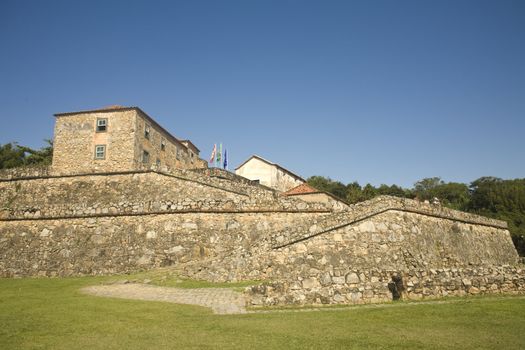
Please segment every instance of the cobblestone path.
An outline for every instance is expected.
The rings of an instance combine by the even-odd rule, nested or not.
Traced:
[[[87,294],[105,297],[114,297],[119,298],[169,302],[181,304],[197,305],[211,308],[215,314],[235,314],[246,313],[244,296],[239,292],[226,288],[207,288],[187,289],[155,286],[144,284],[128,283],[126,284],[117,284],[92,286],[83,288],[82,291]]]

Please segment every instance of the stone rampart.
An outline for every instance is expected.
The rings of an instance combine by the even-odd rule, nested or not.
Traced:
[[[275,192],[275,190],[265,186],[261,185],[258,180],[251,180],[226,170],[218,168],[205,168],[201,169],[191,169],[193,172],[212,177],[220,178],[229,180],[238,183],[247,184],[251,186],[259,186],[265,189],[270,191]]]
[[[404,209],[387,209],[398,200],[385,197],[385,206],[380,205],[381,199],[364,203],[359,207],[368,215],[354,220],[355,216],[336,214],[321,216],[264,237],[249,249],[241,247],[229,255],[216,257],[202,265],[197,262],[190,262],[183,266],[181,273],[213,281],[256,279],[274,281],[266,287],[250,291],[255,304],[272,305],[284,303],[311,303],[320,300],[324,303],[359,303],[392,300],[392,294],[388,285],[397,274],[405,279],[420,276],[425,271],[430,271],[431,282],[425,280],[425,290],[404,290],[412,297],[437,297],[449,294],[453,295],[481,292],[525,292],[523,269],[518,267],[518,256],[504,223],[437,208],[421,206],[416,213],[413,207],[419,203],[405,203]],[[467,289],[440,277],[431,271],[456,271],[467,280],[473,278],[484,287],[474,284],[472,289]],[[499,267],[508,267],[502,284],[493,285],[483,271],[503,271]],[[297,232],[310,232],[297,238]],[[272,245],[286,240],[284,245]],[[292,239],[286,237],[287,231]],[[355,274],[362,277],[356,279]]]
[[[479,225],[505,229],[508,227],[506,222],[476,215],[447,208],[440,205],[432,205],[408,199],[388,196],[380,196],[371,200],[359,203],[351,206],[345,211],[334,213],[326,217],[322,217],[322,221],[313,220],[307,225],[303,225],[291,228],[268,237],[269,243],[273,248],[278,248],[350,225],[359,222],[388,211],[395,210],[411,213],[416,213],[425,215],[431,217],[453,220],[459,223],[469,223]]]
[[[129,172],[85,174],[58,174],[45,167],[0,171],[0,275],[4,277],[17,276],[57,276],[119,273],[170,265],[186,276],[214,281],[226,281],[262,279],[272,282],[248,292],[255,305],[270,305],[286,303],[361,303],[391,300],[396,293],[408,298],[421,298],[451,295],[524,291],[523,274],[505,222],[405,199],[385,196],[351,206],[337,213],[322,203],[306,202],[218,171],[146,169]]]
[[[47,177],[51,176],[52,174],[51,166],[26,166],[22,167],[7,169],[0,169],[0,181],[5,181],[9,180],[22,179],[34,178]]]
[[[227,187],[221,182],[215,181],[189,173],[190,177],[185,173],[177,175],[151,171],[117,173],[39,177],[35,178],[0,180],[0,220],[73,218],[97,216],[184,212],[275,212],[286,211],[329,212],[323,203],[308,203],[294,199],[280,197],[273,192],[262,189],[246,189],[240,185],[233,190],[231,182]]]
[[[227,254],[238,246],[247,249],[271,231],[282,230],[285,226],[298,224],[307,217],[324,214],[302,213],[201,213],[189,213],[155,214],[135,216],[106,216],[90,218],[6,221],[0,222],[0,277],[29,276],[63,276],[89,274],[105,274],[122,273],[164,266],[176,265],[191,261],[200,261]]]
[[[295,304],[299,305],[312,304],[361,304],[378,303],[401,299],[412,300],[431,299],[450,296],[460,296],[484,294],[525,294],[525,270],[519,267],[507,266],[493,266],[491,267],[427,269],[413,269],[405,271],[375,269],[371,270],[365,270],[351,269],[333,276],[327,275],[320,281],[315,278],[306,277],[296,281],[287,281],[268,283],[248,288],[246,292],[250,304],[256,306],[265,306]]]
[[[324,206],[280,197],[273,191],[258,187],[252,188],[246,183],[237,184],[188,171],[173,173],[150,170],[128,172],[68,175],[59,175],[47,172],[29,172],[29,176],[14,178],[5,176],[0,182],[0,270],[3,276],[94,274],[125,272],[205,259],[223,255],[237,247],[252,245],[270,232],[283,230],[288,225],[297,225],[309,218],[330,213]]]

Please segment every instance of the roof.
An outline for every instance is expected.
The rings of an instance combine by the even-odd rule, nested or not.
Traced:
[[[290,196],[308,195],[313,194],[323,194],[328,196],[335,200],[343,203],[348,205],[349,204],[345,201],[329,192],[323,191],[321,191],[313,187],[307,183],[304,183],[289,190],[281,194],[283,195]]]
[[[57,113],[53,115],[57,117],[61,116],[65,116],[81,114],[85,114],[97,112],[110,112],[117,111],[136,110],[140,110],[140,108],[138,107],[129,107],[118,105],[110,105],[112,106],[108,106],[101,108],[89,110],[85,110],[69,112]]]
[[[69,116],[73,115],[95,113],[105,113],[119,111],[124,111],[135,110],[145,118],[150,123],[167,135],[168,139],[169,139],[173,142],[178,144],[187,149],[188,147],[182,141],[178,139],[165,129],[139,107],[133,106],[128,107],[119,105],[113,105],[105,107],[91,110],[84,110],[73,112],[57,113],[53,115],[56,117]],[[197,150],[199,149],[188,140],[184,141],[191,143]]]
[[[190,140],[179,140],[184,144],[188,143],[190,145],[199,153],[200,153],[200,149],[195,146]]]
[[[283,193],[283,195],[290,195],[301,194],[316,193],[320,193],[320,191],[311,186],[307,183],[304,183],[291,189]]]
[[[239,169],[247,163],[252,159],[257,159],[277,168],[300,180],[304,182],[307,182],[303,178],[287,169],[281,166],[280,165],[267,160],[257,155],[252,155],[252,156],[242,163],[242,164],[235,168],[235,170]]]

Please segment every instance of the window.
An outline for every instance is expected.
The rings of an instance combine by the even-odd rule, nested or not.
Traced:
[[[180,159],[180,154],[179,149],[176,145],[175,148],[176,159]]]
[[[144,137],[149,140],[150,138],[150,126],[146,124],[145,126],[144,133]]]
[[[106,132],[107,130],[107,118],[97,118],[96,123],[96,132]]]
[[[156,160],[156,166],[159,167],[161,166],[161,161],[158,157]]]
[[[166,145],[166,143],[164,139],[161,139],[161,151],[165,151]]]
[[[146,164],[149,163],[149,151],[148,153],[145,149],[143,152],[142,162]]]
[[[191,163],[192,162],[193,164],[194,160],[194,153],[191,151],[189,151]]]
[[[95,159],[101,160],[99,159],[105,159],[106,147],[105,145],[96,145],[95,148]]]

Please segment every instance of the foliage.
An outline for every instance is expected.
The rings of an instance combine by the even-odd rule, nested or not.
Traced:
[[[471,212],[507,221],[513,240],[520,255],[525,255],[525,179],[504,180],[492,177],[483,177],[472,182],[470,187],[471,195],[467,210]]]
[[[454,299],[434,304],[400,302],[386,305],[348,307],[344,309],[300,312],[284,311],[238,315],[213,315],[210,310],[201,307],[160,302],[142,301],[99,297],[81,294],[79,288],[109,281],[110,277],[82,277],[84,278],[0,279],[0,349],[251,349],[517,349],[525,349],[525,300],[521,297],[493,297]]]
[[[0,169],[5,169],[24,166],[41,165],[46,165],[51,164],[53,149],[52,141],[48,140],[44,141],[48,144],[37,151],[29,147],[17,145],[17,142],[0,145]]]
[[[23,148],[19,147],[16,143],[9,143],[0,146],[0,169],[4,169],[18,167],[24,165],[25,152],[24,152]]]
[[[414,184],[414,193],[421,199],[431,199],[429,198],[423,198],[430,195],[430,192],[441,185],[445,184],[444,183],[439,177],[434,177],[432,178],[425,178],[419,181]]]
[[[346,186],[338,181],[334,181],[329,178],[327,178],[320,176],[311,176],[307,182],[315,188],[319,190],[331,193],[340,198],[344,199],[346,194]]]

